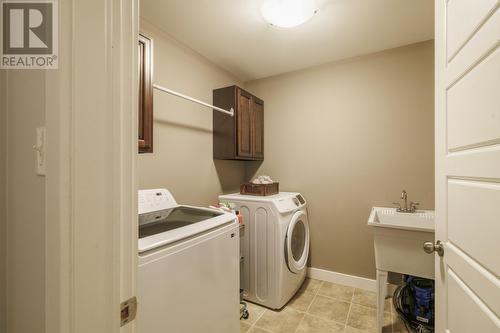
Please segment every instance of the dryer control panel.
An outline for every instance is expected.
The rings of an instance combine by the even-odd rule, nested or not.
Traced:
[[[306,201],[304,197],[300,194],[294,194],[290,196],[282,198],[274,202],[277,208],[280,213],[286,213],[292,211],[294,211],[303,207],[306,205]]]
[[[304,198],[301,194],[298,194],[296,197],[296,198],[300,204],[301,205],[307,204],[306,203],[306,202]]]

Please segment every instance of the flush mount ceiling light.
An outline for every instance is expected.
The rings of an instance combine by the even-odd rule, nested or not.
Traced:
[[[298,26],[306,22],[312,18],[317,11],[316,1],[312,0],[264,0],[261,9],[261,13],[266,21],[275,26],[286,28],[290,28]]]

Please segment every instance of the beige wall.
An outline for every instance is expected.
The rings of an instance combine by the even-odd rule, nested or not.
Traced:
[[[244,178],[245,166],[241,161],[213,161],[212,156],[212,111],[198,105],[155,90],[154,95],[154,154],[140,154],[138,163],[139,177],[139,189],[165,187],[171,190],[174,196],[179,202],[200,205],[207,205],[217,201],[217,195],[221,193],[235,191]],[[208,61],[190,49],[177,42],[142,19],[140,31],[153,39],[154,47],[154,82],[158,84],[183,93],[201,100],[211,102],[213,89],[239,83],[236,78]]]
[[[247,170],[247,179],[256,174],[267,174],[280,181],[281,190],[301,191],[308,201],[311,226],[311,266],[374,279],[375,274],[372,232],[366,223],[372,205],[391,206],[392,201],[398,201],[402,189],[407,189],[410,200],[419,201],[422,208],[434,208],[433,75],[433,42],[425,42],[379,53],[247,83],[245,88],[265,100],[265,162],[261,165],[251,165]]]
[[[7,146],[6,137],[7,130],[6,123],[6,70],[0,70],[0,140],[0,333],[6,333],[6,271],[5,267],[6,263],[6,200],[6,150]]]
[[[44,332],[45,320],[45,232],[45,178],[35,175],[35,157],[32,147],[35,142],[35,128],[44,125],[45,85],[45,76],[43,71],[33,70],[18,70],[8,72],[8,86],[7,135],[7,221],[6,230],[7,266],[7,333]]]

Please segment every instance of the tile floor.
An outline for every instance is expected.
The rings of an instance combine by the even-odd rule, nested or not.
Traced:
[[[247,333],[377,333],[376,326],[376,297],[375,293],[341,285],[307,278],[300,290],[281,311],[275,311],[250,303],[248,305],[250,316],[247,320],[241,319],[240,324],[240,333]],[[385,309],[383,333],[407,333],[406,328],[393,309],[392,302],[387,298]]]

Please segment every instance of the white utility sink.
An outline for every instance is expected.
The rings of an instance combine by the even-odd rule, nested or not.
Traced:
[[[418,210],[412,213],[397,212],[396,208],[377,207],[373,207],[368,220],[368,225],[373,227],[374,235],[374,241],[375,257],[377,273],[377,315],[379,332],[382,332],[382,327],[388,272],[394,272],[416,276],[430,279],[434,279],[434,260],[435,256],[426,253],[423,248],[424,242],[434,242],[434,232],[435,228],[434,215],[434,211],[428,210]]]
[[[418,210],[413,213],[409,213],[397,212],[396,208],[373,207],[367,224],[373,226],[400,229],[412,231],[434,232],[435,227],[434,218],[434,211],[426,210]]]

